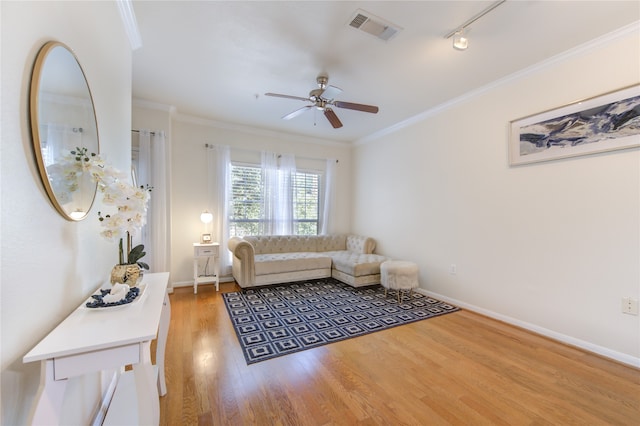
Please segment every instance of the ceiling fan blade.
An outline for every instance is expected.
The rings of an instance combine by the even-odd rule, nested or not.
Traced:
[[[282,119],[288,120],[298,116],[299,115],[300,115],[306,111],[313,107],[313,105],[308,105],[294,111],[282,117]]]
[[[306,101],[309,101],[309,98],[300,97],[296,96],[287,95],[274,93],[265,93],[265,96],[277,97],[291,99]]]
[[[343,125],[337,116],[332,109],[328,108],[325,108],[324,113],[325,116],[333,127],[334,128],[339,128],[343,126]]]
[[[340,108],[355,110],[364,112],[375,113],[379,112],[379,108],[376,106],[367,105],[348,102],[334,101],[332,104]]]
[[[329,85],[323,90],[321,94],[322,98],[329,100],[336,99],[334,98],[343,91],[339,88],[335,86]]]

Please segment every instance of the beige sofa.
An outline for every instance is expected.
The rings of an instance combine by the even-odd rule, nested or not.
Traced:
[[[333,277],[351,286],[358,287],[380,283],[380,264],[389,258],[374,253],[375,239],[354,235],[332,235],[310,236],[288,235],[290,236],[260,236],[232,237],[227,244],[232,254],[232,271],[234,279],[242,288],[328,277]]]

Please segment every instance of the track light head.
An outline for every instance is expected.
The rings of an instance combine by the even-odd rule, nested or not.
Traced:
[[[453,47],[458,50],[466,50],[468,47],[468,39],[465,37],[464,32],[464,28],[459,29],[461,30],[456,31],[453,37]]]
[[[468,47],[468,39],[464,34],[464,30],[479,19],[495,9],[507,0],[498,0],[485,9],[462,24],[457,27],[458,29],[451,31],[445,36],[445,40],[453,37],[453,47],[458,50],[466,50]]]

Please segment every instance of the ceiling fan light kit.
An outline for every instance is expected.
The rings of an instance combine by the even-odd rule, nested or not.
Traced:
[[[380,109],[376,106],[334,100],[336,96],[342,92],[342,89],[328,84],[328,74],[321,73],[316,79],[318,88],[310,91],[307,98],[296,96],[274,93],[265,93],[265,96],[284,98],[311,102],[311,105],[307,105],[292,112],[282,117],[282,119],[288,120],[298,116],[307,111],[314,108],[320,111],[323,111],[325,116],[334,129],[341,128],[343,124],[330,106],[334,106],[340,108],[376,114]]]

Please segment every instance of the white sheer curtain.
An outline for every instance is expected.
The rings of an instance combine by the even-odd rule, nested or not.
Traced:
[[[331,214],[333,209],[335,189],[335,178],[337,159],[327,159],[326,162],[324,195],[323,200],[323,207],[320,227],[321,225],[320,234],[324,235],[329,234],[332,230],[332,225]]]
[[[44,155],[44,159],[45,167],[59,161],[63,156],[68,155],[77,147],[83,147],[82,136],[84,135],[78,129],[70,126],[52,123],[44,124],[45,130],[45,139],[44,144],[46,148]]]
[[[69,159],[64,157],[72,158],[71,152],[79,148],[85,147],[82,130],[62,124],[49,123],[40,126],[42,140],[41,145],[41,150],[44,166],[50,179],[49,182],[56,195],[56,199],[65,211],[72,212],[77,210],[82,212],[89,207],[90,203],[83,195],[93,190],[95,184],[87,173],[83,174],[72,179],[66,174]]]
[[[214,214],[213,227],[214,233],[213,237],[220,245],[219,255],[220,267],[220,275],[223,276],[231,274],[231,252],[227,249],[227,245],[229,237],[228,216],[228,208],[230,200],[230,187],[231,183],[230,174],[230,169],[231,163],[229,146],[206,146],[208,171],[208,195],[209,203],[216,207],[209,210]]]
[[[295,156],[291,154],[282,154],[280,158],[279,180],[275,196],[278,201],[278,213],[276,220],[275,235],[290,235],[294,233],[294,227],[293,194],[294,176],[296,172]]]
[[[293,234],[293,176],[296,170],[295,161],[295,157],[291,154],[284,154],[280,156],[274,153],[262,151],[261,156],[261,162],[263,177],[264,228],[263,234],[268,235],[289,235]]]
[[[263,190],[262,198],[263,206],[263,228],[260,233],[264,235],[273,235],[275,231],[275,227],[274,223],[276,219],[277,211],[277,201],[275,198],[275,194],[277,186],[278,176],[278,167],[277,154],[270,152],[261,151],[261,163]]]
[[[147,225],[142,229],[141,243],[145,245],[146,256],[143,260],[149,264],[151,272],[169,271],[169,240],[168,217],[168,181],[166,161],[166,146],[165,135],[163,131],[153,132],[146,130],[139,130],[139,150],[136,174],[137,186],[148,185],[153,187],[147,217]]]

